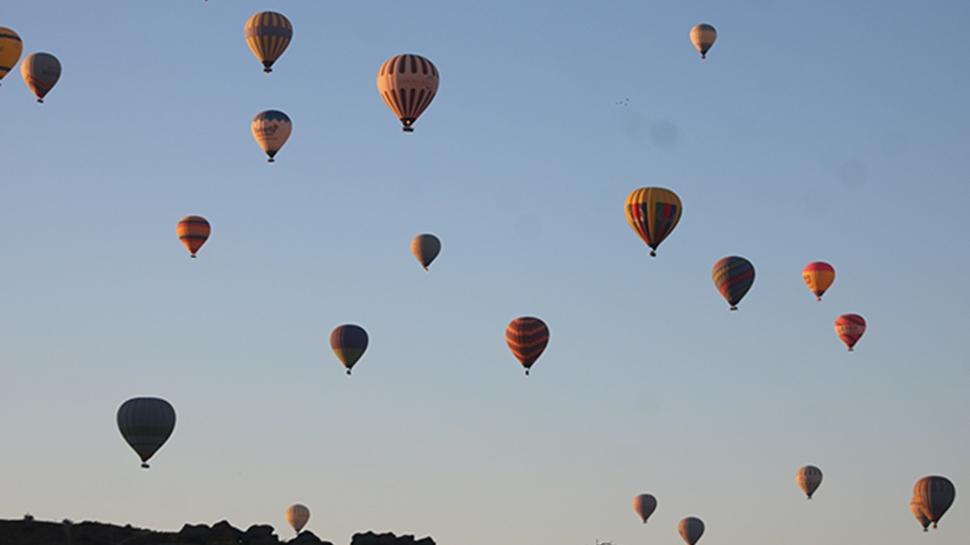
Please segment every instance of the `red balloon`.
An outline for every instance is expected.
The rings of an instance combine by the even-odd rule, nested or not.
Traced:
[[[855,314],[845,314],[838,317],[835,322],[835,330],[837,334],[842,341],[847,346],[849,351],[853,351],[853,348],[865,332],[866,328],[866,322],[862,316]]]

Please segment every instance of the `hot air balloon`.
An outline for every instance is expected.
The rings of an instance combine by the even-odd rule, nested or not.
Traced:
[[[310,516],[310,512],[308,508],[301,504],[293,504],[286,509],[285,516],[287,521],[298,535],[308,521]]]
[[[171,435],[174,429],[176,418],[174,407],[163,399],[151,397],[137,397],[128,400],[121,405],[117,414],[117,421],[119,429],[125,440],[138,455],[142,461],[141,468],[149,468],[147,462],[153,455],[167,440]]]
[[[923,531],[926,533],[931,522],[929,519],[924,513],[921,506],[917,501],[913,500],[910,504],[910,509],[912,513],[922,527]]]
[[[257,143],[269,157],[268,162],[275,162],[275,156],[283,146],[291,134],[292,124],[290,119],[285,113],[275,110],[267,110],[256,115],[251,124],[252,134]]]
[[[683,540],[689,545],[695,545],[702,536],[705,530],[705,525],[699,518],[693,517],[688,517],[681,520],[678,527],[679,532]]]
[[[544,351],[548,343],[549,337],[549,331],[546,325],[541,319],[534,317],[520,317],[511,321],[506,329],[505,336],[508,346],[525,369],[525,374],[529,376],[531,367]]]
[[[411,250],[414,256],[427,272],[429,266],[439,254],[441,247],[440,241],[434,234],[418,234],[412,241],[411,246]]]
[[[346,372],[349,376],[353,367],[362,356],[368,345],[368,336],[365,330],[357,325],[349,324],[339,326],[333,330],[330,336],[330,341],[331,347],[337,357],[346,368]]]
[[[796,483],[806,495],[807,499],[811,500],[814,493],[818,488],[822,481],[823,476],[821,471],[817,466],[807,465],[798,469],[795,476]]]
[[[51,90],[57,82],[61,74],[61,66],[57,58],[50,54],[41,52],[32,54],[26,57],[21,64],[21,74],[27,86],[37,96],[37,102],[44,103],[44,98]]]
[[[701,53],[702,59],[706,59],[706,54],[715,43],[717,36],[716,28],[709,24],[703,23],[694,26],[690,32],[690,39],[695,48]]]
[[[633,504],[634,511],[641,519],[644,524],[647,523],[648,519],[655,510],[657,506],[657,500],[653,495],[644,493],[634,497]]]
[[[845,314],[838,317],[835,322],[835,331],[844,344],[848,347],[848,351],[853,351],[855,345],[865,332],[866,328],[866,322],[863,317],[857,314]]]
[[[2,80],[10,70],[12,70],[21,56],[23,47],[21,38],[14,30],[4,27],[0,27],[0,80]]]
[[[834,281],[835,277],[835,270],[831,265],[825,262],[818,261],[810,263],[803,269],[802,273],[804,281],[811,292],[816,296],[819,302],[823,294],[827,291]]]
[[[381,65],[377,75],[377,88],[385,103],[402,123],[404,132],[413,132],[413,124],[435,97],[439,84],[439,75],[437,69],[430,60],[415,54],[402,54],[390,58]]]
[[[736,256],[730,256],[721,259],[715,263],[712,272],[712,278],[718,290],[729,304],[731,312],[737,310],[737,305],[749,290],[755,280],[755,270],[752,264],[745,258]]]
[[[177,225],[177,234],[180,240],[190,253],[190,257],[196,258],[196,254],[206,242],[210,234],[211,230],[210,224],[204,217],[195,215],[190,215],[182,218]]]
[[[624,208],[626,217],[630,226],[651,249],[650,256],[656,256],[656,249],[660,244],[675,228],[682,214],[682,205],[678,196],[668,189],[656,187],[645,187],[634,190],[628,197]]]
[[[955,488],[952,482],[944,476],[928,476],[918,480],[914,485],[912,501],[919,505],[923,513],[936,529],[940,519],[952,504],[955,498]]]
[[[293,35],[293,28],[291,22],[282,14],[271,11],[254,13],[246,22],[244,28],[244,34],[247,44],[257,59],[263,64],[265,73],[271,73],[273,65],[288,47]]]

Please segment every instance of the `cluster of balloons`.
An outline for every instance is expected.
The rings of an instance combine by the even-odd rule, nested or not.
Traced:
[[[26,85],[35,95],[38,103],[44,103],[43,99],[52,89],[59,79],[61,74],[61,66],[59,60],[50,53],[38,52],[27,56],[21,63],[21,75]],[[0,81],[4,78],[8,72],[12,70],[19,60],[23,50],[23,43],[21,37],[12,29],[0,27]]]

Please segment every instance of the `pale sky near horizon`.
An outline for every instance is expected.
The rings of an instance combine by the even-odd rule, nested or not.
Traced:
[[[267,522],[288,538],[283,508],[300,501],[313,511],[308,529],[338,545],[365,530],[431,535],[442,545],[558,545],[678,543],[676,521],[695,514],[708,525],[700,545],[963,544],[970,530],[970,366],[966,350],[970,117],[965,39],[970,3],[885,1],[415,2],[208,1],[44,3],[8,0],[0,8],[0,24],[21,34],[26,52],[49,51],[61,60],[64,75],[42,106],[35,103],[15,68],[0,85],[0,228],[0,377],[0,518],[88,519],[162,529],[225,519],[240,527]],[[411,134],[404,134],[375,91],[375,71],[387,57],[408,51],[429,57],[442,73],[439,94]],[[115,410],[138,394],[171,400],[179,417],[174,434],[144,472],[116,429]],[[621,208],[628,193],[639,186],[668,186],[684,200],[684,216],[655,259],[627,225]],[[243,41],[242,26],[252,12],[281,10],[294,24],[294,41],[267,78]],[[936,531],[924,536],[907,508],[913,482],[932,473],[954,481],[958,498]],[[549,347],[527,379],[504,343],[504,326],[517,315],[540,315],[552,330]],[[758,278],[737,312],[730,312],[710,281],[710,266],[726,254],[751,259]],[[262,109],[281,109],[293,119],[293,135],[271,166],[251,138],[249,120]],[[333,326],[350,322],[367,328],[372,344],[351,377],[345,377],[326,340]],[[175,237],[175,222],[188,213],[209,218],[214,234],[194,261]],[[802,284],[801,267],[816,259],[836,266],[836,284],[819,304]],[[834,335],[833,320],[846,311],[865,315],[870,328],[851,355]],[[421,231],[437,233],[444,250],[426,274],[409,254],[410,238]],[[826,478],[811,503],[795,487],[794,470],[809,462],[822,468]],[[717,26],[719,40],[703,62],[687,38],[698,21]],[[641,491],[656,494],[660,506],[646,527],[632,513],[632,497]]]

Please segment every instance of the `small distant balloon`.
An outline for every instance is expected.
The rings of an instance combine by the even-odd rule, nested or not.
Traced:
[[[699,518],[693,517],[686,517],[680,521],[678,528],[680,534],[683,540],[689,545],[695,545],[702,536],[705,530],[705,525]]]
[[[211,227],[208,221],[204,217],[196,215],[190,215],[182,218],[177,225],[177,234],[179,239],[190,253],[190,257],[195,258],[197,253],[205,243],[209,237],[211,232]]]
[[[929,476],[919,479],[914,485],[912,501],[919,505],[923,513],[932,524],[936,529],[939,521],[951,506],[955,498],[955,486],[950,480],[942,476]]]
[[[633,505],[634,510],[641,519],[644,524],[647,523],[648,519],[655,510],[657,506],[657,500],[653,495],[645,493],[634,496]]]
[[[674,192],[666,188],[654,187],[643,187],[633,191],[628,197],[625,203],[624,210],[629,225],[651,250],[650,255],[655,257],[657,248],[669,235],[679,222],[683,209],[680,199]]]
[[[268,162],[275,162],[275,156],[290,137],[292,126],[290,118],[283,112],[276,110],[266,110],[256,115],[251,124],[251,130],[256,143],[261,147],[268,157]]]
[[[541,319],[534,317],[520,317],[511,321],[506,329],[505,335],[506,341],[511,351],[525,369],[525,374],[530,375],[530,369],[546,348],[549,340],[549,329]]]
[[[433,63],[427,58],[414,54],[404,54],[394,56],[385,61],[379,69],[376,81],[378,90],[386,105],[400,121],[404,132],[413,132],[413,125],[418,118],[428,107],[437,94],[439,83],[439,74]]]
[[[441,248],[440,240],[434,234],[419,234],[412,239],[411,248],[412,253],[424,269],[427,271],[430,264],[433,262],[440,252]]]
[[[809,501],[815,492],[821,484],[823,476],[821,471],[818,467],[811,465],[807,465],[798,469],[796,473],[795,479],[798,486],[806,495]]]
[[[145,469],[149,468],[147,461],[164,445],[173,432],[176,419],[174,408],[166,400],[152,397],[137,397],[125,401],[117,411],[117,423],[120,431],[126,441],[138,455],[142,462],[141,467]]]
[[[346,372],[349,376],[353,367],[363,355],[367,348],[369,340],[368,335],[362,327],[354,324],[347,324],[336,327],[332,332],[330,336],[330,343],[333,351],[338,359],[346,369]]]
[[[710,24],[703,23],[694,26],[690,32],[690,39],[694,47],[701,53],[702,59],[705,59],[707,53],[715,43],[717,36],[717,30]]]
[[[802,272],[804,282],[808,288],[816,297],[817,301],[821,301],[822,295],[830,288],[834,281],[835,277],[835,271],[831,264],[821,261],[818,261],[807,264]]]
[[[57,58],[48,53],[39,52],[31,54],[25,58],[21,64],[21,74],[27,86],[35,95],[38,103],[43,103],[46,96],[58,81],[61,74],[61,65]]]
[[[299,504],[293,504],[286,509],[285,516],[287,521],[297,534],[305,527],[310,517],[310,511],[305,505]]]
[[[910,509],[912,513],[922,528],[923,532],[927,532],[931,522],[922,509],[921,505],[917,501],[913,500],[910,504]]]
[[[863,335],[866,330],[867,325],[865,319],[861,316],[857,314],[843,314],[836,319],[835,324],[835,330],[838,336],[847,347],[849,352],[854,351],[854,347]]]
[[[712,278],[717,289],[728,303],[732,312],[738,309],[737,305],[751,288],[755,278],[755,270],[751,262],[740,256],[729,256],[716,261],[712,271]]]
[[[9,71],[13,69],[20,58],[23,48],[22,40],[18,34],[12,29],[4,27],[0,27],[0,81],[4,78]]]
[[[293,27],[290,21],[282,14],[271,11],[257,12],[249,18],[244,26],[244,36],[249,47],[256,58],[263,64],[265,74],[272,72],[272,67],[289,45],[293,35]]]

